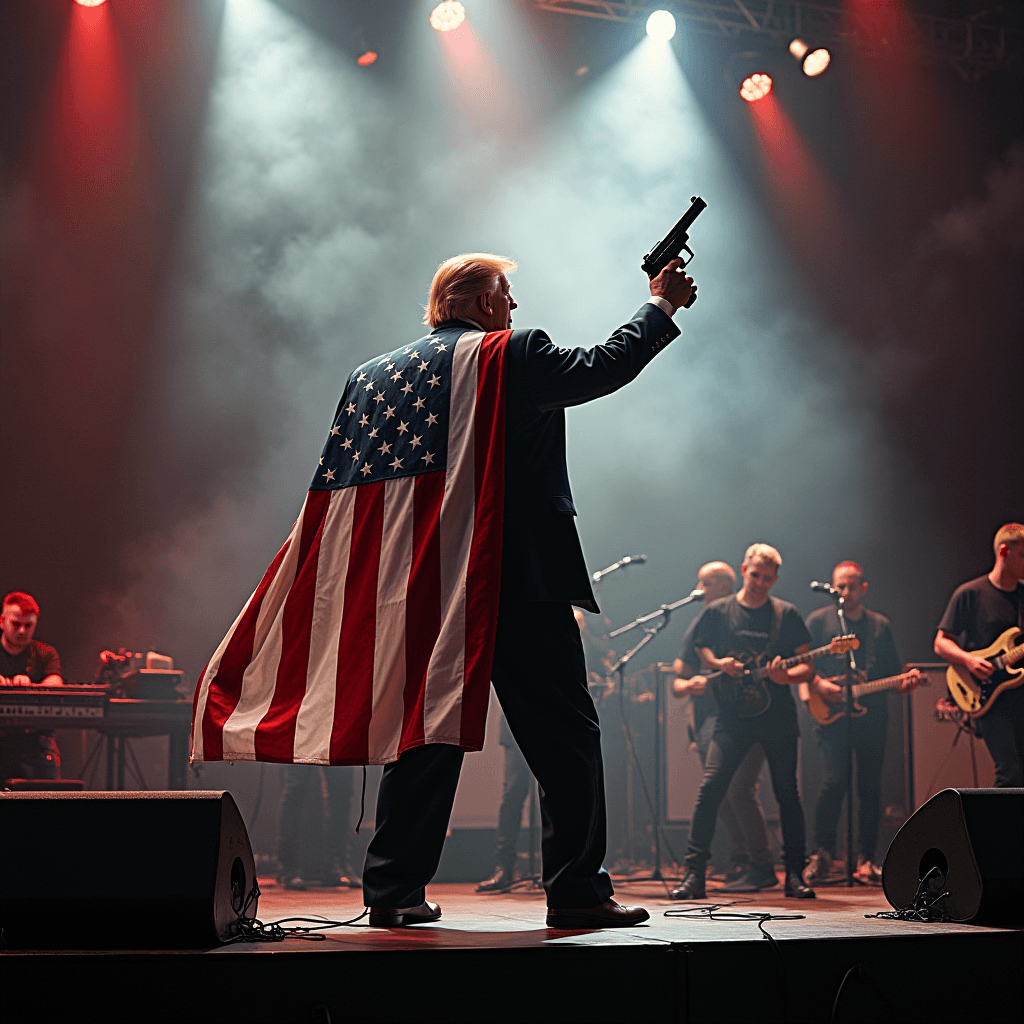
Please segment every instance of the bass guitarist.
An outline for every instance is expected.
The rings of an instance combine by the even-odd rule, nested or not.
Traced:
[[[1024,524],[1008,523],[999,529],[994,537],[995,565],[988,574],[961,585],[953,594],[939,625],[934,644],[934,652],[953,666],[962,666],[978,680],[987,680],[994,674],[991,662],[975,653],[988,647],[1007,630],[1024,626]],[[995,787],[1024,787],[1024,686],[1000,692],[982,716],[975,718],[975,726],[984,739],[995,765]]]
[[[758,542],[747,549],[741,569],[743,584],[738,594],[712,602],[704,608],[694,628],[693,644],[706,670],[719,706],[719,713],[705,762],[705,774],[692,818],[683,882],[672,892],[673,899],[688,900],[705,898],[705,873],[718,811],[735,772],[751,747],[758,742],[764,750],[781,816],[786,897],[813,898],[815,892],[802,881],[805,851],[805,825],[797,784],[798,723],[792,687],[811,678],[813,665],[805,662],[786,669],[781,662],[785,657],[810,651],[810,636],[795,606],[768,596],[783,561],[776,548]],[[751,676],[744,674],[748,663],[756,661],[768,667],[768,679],[756,685],[764,691],[739,698]]]
[[[881,872],[874,862],[880,813],[881,779],[888,727],[888,691],[862,696],[857,702],[866,712],[849,723],[857,773],[859,853],[855,875],[861,882],[881,884]],[[829,724],[816,723],[815,732],[824,760],[824,774],[815,815],[816,850],[803,874],[808,885],[820,882],[827,876],[836,853],[836,831],[843,799],[850,787],[847,722],[842,714]],[[850,631],[861,641],[855,659],[862,678],[870,681],[899,676],[901,666],[888,619],[864,607],[862,599],[868,585],[860,565],[847,560],[834,567],[831,584],[844,600],[844,612]],[[809,686],[841,713],[846,657],[827,656],[815,664],[819,674]],[[841,631],[836,608],[831,605],[815,610],[806,621],[814,646],[824,643]],[[901,692],[909,692],[920,680],[920,673],[914,670],[895,682]]]

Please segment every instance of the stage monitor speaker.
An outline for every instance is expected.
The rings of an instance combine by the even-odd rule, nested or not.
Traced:
[[[926,892],[933,894],[949,891],[950,896],[938,904],[950,920],[980,924],[1021,926],[1024,922],[1024,789],[947,789],[935,795],[913,814],[897,833],[887,851],[882,870],[882,886],[889,903],[898,910],[912,907],[922,879],[934,866],[940,870],[930,878]]]
[[[172,791],[164,792],[40,792],[0,793],[0,920],[4,947],[11,949],[208,949],[228,939],[255,879],[255,865],[247,830],[232,795],[219,791]],[[255,904],[247,914],[255,916]]]

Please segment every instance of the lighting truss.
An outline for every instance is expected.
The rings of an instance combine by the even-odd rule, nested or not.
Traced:
[[[655,9],[669,10],[690,29],[734,38],[749,35],[767,36],[784,47],[797,35],[814,40],[817,45],[830,44],[857,52],[877,52],[881,46],[863,19],[868,12],[853,12],[849,7],[798,0],[669,0],[658,3],[611,0],[529,0],[536,9],[620,22],[644,22]],[[950,64],[966,79],[974,79],[991,70],[1009,68],[1019,73],[1024,71],[1024,27],[999,23],[998,16],[983,11],[973,17],[953,18],[913,13],[901,14],[911,23],[920,46],[908,59],[934,64]]]

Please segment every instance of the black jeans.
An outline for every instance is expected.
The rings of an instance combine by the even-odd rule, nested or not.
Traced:
[[[1021,765],[1024,760],[1024,713],[1014,707],[1010,714],[1002,713],[996,704],[991,711],[980,720],[980,731],[995,764],[995,788],[1024,787],[1024,770]]]
[[[0,737],[0,786],[5,780],[14,778],[55,780],[60,778],[60,755],[54,738],[50,735],[32,730],[17,729]]]
[[[886,744],[888,716],[885,708],[872,707],[864,716],[852,719],[852,744],[855,757],[859,806],[858,817],[858,845],[860,854],[872,860],[875,856],[880,812],[881,778]],[[834,857],[836,853],[836,831],[843,799],[850,787],[846,718],[842,718],[829,725],[816,727],[815,731],[824,760],[823,784],[818,798],[815,822],[816,847],[825,849]]]
[[[504,777],[502,801],[500,806],[495,851],[495,867],[503,869],[509,874],[513,872],[524,804],[528,798],[533,778],[525,759],[516,744],[504,746]]]
[[[783,706],[757,718],[738,720],[719,716],[705,762],[705,773],[692,819],[685,865],[699,874],[705,871],[720,805],[725,797],[734,774],[754,743],[761,743],[769,766],[774,794],[779,805],[783,837],[783,859],[787,871],[802,872],[805,858],[805,828],[796,777],[798,732],[794,708]]]
[[[606,815],[600,731],[596,709],[588,690],[583,646],[570,604],[564,603],[503,604],[499,612],[492,681],[511,730],[539,786],[542,823],[543,882],[549,907],[560,909],[588,908],[606,901],[614,890],[602,863],[606,847]],[[409,751],[385,768],[378,797],[376,830],[368,848],[363,877],[365,905],[393,909],[422,903],[426,885],[436,871],[455,795],[464,752],[456,747],[434,744]]]
[[[319,802],[325,774],[328,796],[326,810],[326,836],[329,867],[336,868],[339,873],[347,873],[350,868],[348,861],[352,788],[355,769],[347,767],[335,767],[321,768],[315,765],[296,764],[284,766],[284,777],[280,803],[278,855],[282,876],[291,877],[302,873],[300,862],[300,846],[305,799],[311,794]]]

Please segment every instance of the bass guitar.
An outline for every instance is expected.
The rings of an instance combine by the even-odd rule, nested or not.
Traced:
[[[730,656],[742,661],[748,666],[742,675],[734,677],[722,670],[705,676],[723,712],[727,709],[735,716],[743,719],[756,717],[766,712],[771,704],[771,691],[769,687],[776,685],[768,679],[769,667],[762,664],[763,654],[752,660],[745,654],[734,654]],[[853,634],[834,638],[829,644],[783,660],[780,667],[787,669],[803,663],[812,662],[815,658],[846,653],[859,647],[859,639]]]
[[[1021,629],[1011,626],[989,647],[971,653],[984,658],[994,667],[989,679],[981,679],[971,674],[966,667],[959,665],[950,665],[946,675],[947,687],[953,699],[960,708],[972,718],[985,715],[1003,691],[1021,686],[1024,681],[1024,667],[1016,669],[1012,667],[1024,660],[1024,643],[1014,646],[1014,642],[1021,638]]]
[[[829,725],[845,715],[845,692],[826,697],[811,688],[808,699],[808,710],[817,722],[822,725]],[[868,710],[857,703],[858,698],[868,694],[901,687],[908,680],[919,675],[912,670],[904,673],[867,682],[856,683],[852,687],[853,708],[851,713],[853,717],[862,717]],[[827,680],[831,682],[840,683],[844,677],[840,676]],[[927,677],[921,677],[921,682],[927,685]]]

